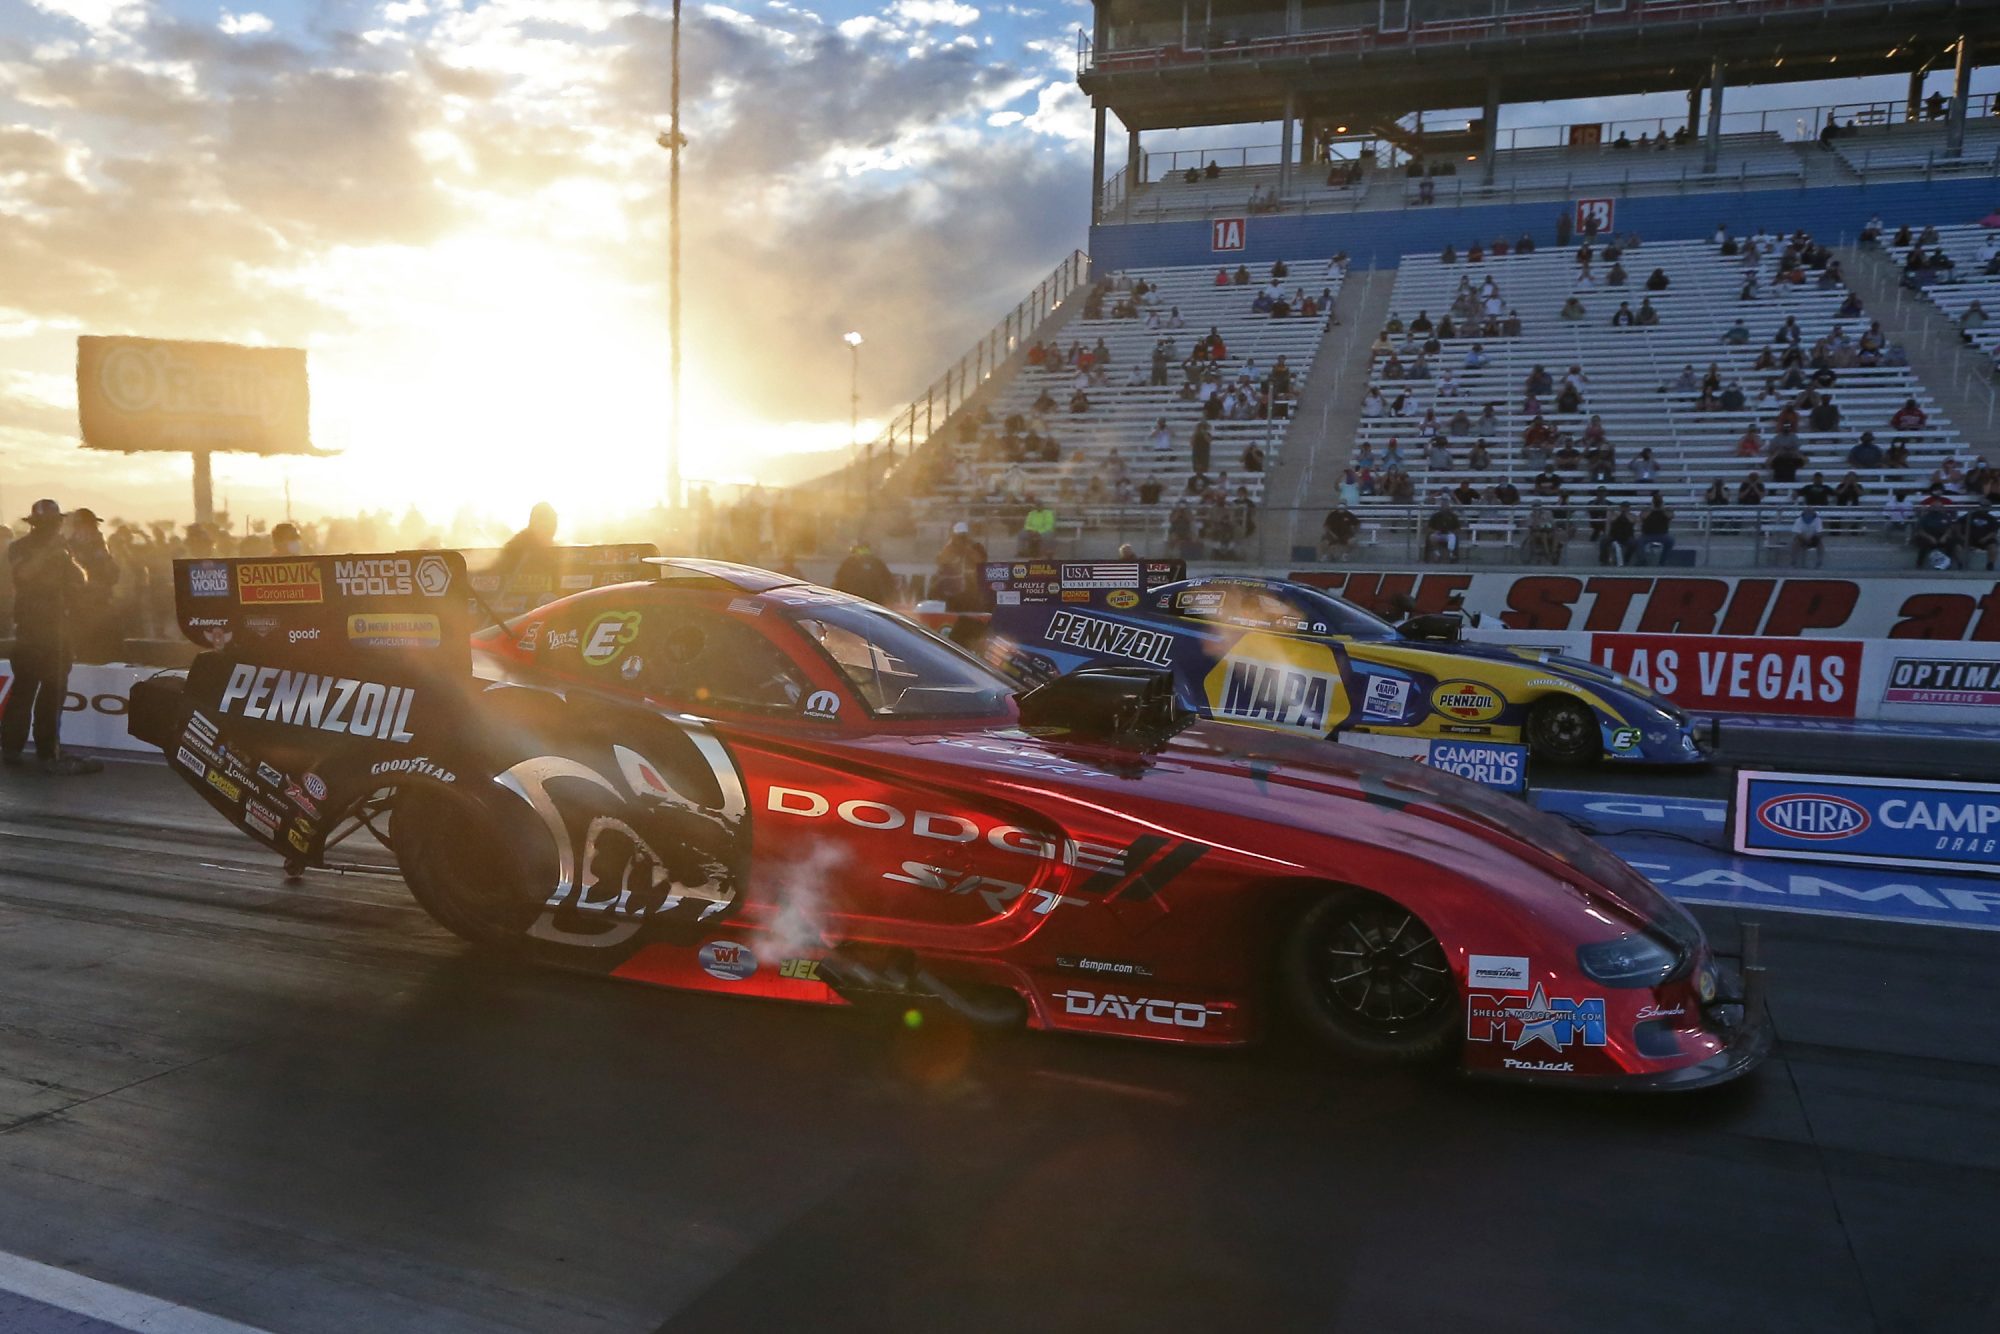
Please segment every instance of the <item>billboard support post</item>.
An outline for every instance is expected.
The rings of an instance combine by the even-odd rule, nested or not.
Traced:
[[[214,520],[211,451],[203,448],[191,450],[192,461],[193,495],[196,522],[205,528],[211,527]]]

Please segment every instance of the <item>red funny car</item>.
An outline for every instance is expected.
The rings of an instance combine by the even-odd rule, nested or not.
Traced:
[[[1162,674],[1090,668],[1023,695],[980,663],[893,613],[846,595],[741,566],[669,560],[658,581],[589,590],[469,636],[464,565],[450,552],[177,563],[184,629],[212,651],[134,693],[133,724],[216,809],[300,868],[361,821],[382,834],[418,901],[466,939],[636,981],[824,1005],[927,1002],[982,1022],[1216,1046],[1252,1041],[1288,1014],[1344,1056],[1389,1062],[1454,1057],[1467,1072],[1531,1081],[1669,1089],[1722,1082],[1752,1067],[1768,1049],[1768,1027],[1683,910],[1608,852],[1517,802],[1398,759],[1189,719]]]

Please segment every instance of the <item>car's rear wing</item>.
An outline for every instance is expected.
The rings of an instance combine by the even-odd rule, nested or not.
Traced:
[[[648,542],[554,547],[534,551],[508,566],[500,549],[469,550],[463,553],[470,572],[471,585],[486,607],[499,616],[509,618],[575,592],[620,583],[656,580],[660,569],[649,560],[660,555],[657,546]]]
[[[134,686],[127,722],[134,737],[162,748],[175,772],[237,826],[297,863],[319,858],[329,828],[392,772],[451,773],[450,744],[463,733],[473,683],[469,636],[481,620],[461,555],[452,550],[175,561],[176,613],[184,634],[203,649],[183,678],[173,673]]]
[[[995,605],[990,624],[977,650],[992,664],[1026,685],[1037,685],[1073,666],[1092,661],[1139,663],[1159,668],[1167,665],[1163,652],[1140,652],[1137,641],[1153,632],[1129,629],[1153,591],[1185,579],[1185,562],[1174,560],[1081,562],[1077,561],[1033,560],[988,564],[983,571]],[[1164,636],[1155,635],[1144,643],[1164,642]]]

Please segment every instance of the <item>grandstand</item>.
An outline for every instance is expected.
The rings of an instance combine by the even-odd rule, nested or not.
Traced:
[[[1583,522],[1597,506],[1660,495],[1676,512],[1682,559],[1736,564],[1785,555],[1804,485],[1851,481],[1826,530],[1853,538],[1837,561],[1898,562],[1895,506],[1940,482],[1956,501],[1990,452],[1991,404],[1969,398],[1966,366],[1897,294],[1881,251],[1851,246],[1866,216],[1936,222],[1956,270],[1922,280],[1942,315],[2000,316],[2000,268],[1988,275],[1980,219],[2000,205],[2000,98],[1971,91],[1978,43],[2000,33],[2000,6],[1953,0],[1340,0],[1309,6],[1097,0],[1091,33],[1078,42],[1078,80],[1097,112],[1090,266],[1104,310],[1072,300],[987,342],[976,392],[913,402],[889,434],[915,462],[897,476],[926,542],[959,516],[985,521],[983,537],[1004,553],[1031,496],[1057,512],[1060,551],[1108,551],[1119,542],[1286,566],[1315,560],[1321,517],[1344,492],[1343,469],[1400,447],[1409,490],[1357,497],[1363,531],[1348,555],[1413,558],[1435,494],[1472,494],[1467,551],[1514,560],[1536,495]],[[1210,483],[1189,488],[1191,436],[1204,410],[1178,393],[1189,341],[1214,328],[1227,346],[1222,383],[1253,369],[1252,393],[1282,354],[1291,394],[1273,415],[1211,421]],[[1407,331],[1367,350],[1391,318],[1442,317],[1461,287],[1490,277],[1520,320],[1518,334],[1443,337],[1426,363],[1453,372],[1455,400],[1391,374],[1424,354]],[[1894,71],[1910,75],[1907,98],[1753,111],[1724,106],[1733,87]],[[1502,126],[1505,103],[1668,91],[1687,93],[1688,116]],[[1111,309],[1118,300],[1109,275],[1156,285],[1156,308],[1182,310],[1168,383],[1129,382],[1161,334]],[[1288,264],[1287,291],[1333,289],[1342,333],[1329,339],[1327,312],[1272,320],[1248,302],[1278,260]],[[1554,486],[1523,438],[1534,418],[1523,388],[1536,365],[1560,381],[1574,366],[1585,397],[1568,412],[1544,395]],[[1738,238],[1814,233],[1803,282],[1779,282],[1780,239],[1747,263],[1712,240],[1719,226]],[[1221,489],[1242,517],[1230,542],[1189,541],[1175,505]],[[1606,259],[1581,283],[1574,243],[1587,224],[1627,242],[1623,291],[1606,286]],[[1074,368],[1067,354],[1101,340],[1112,363],[1083,413],[1065,411]],[[1052,460],[1006,441],[1014,418],[1060,443]],[[1593,416],[1617,455],[1607,472],[1583,456]],[[1650,297],[1658,321],[1613,327],[1617,303]],[[1778,469],[1767,452],[1788,406],[1801,416]],[[1970,338],[1990,356],[2000,349],[2000,324],[1973,316]],[[1111,120],[1127,133],[1124,169],[1105,174]],[[1753,468],[1767,484],[1761,502],[1736,503]],[[1849,456],[1867,431],[1886,457]],[[1241,466],[1249,443],[1264,451],[1259,472]],[[1245,265],[1255,283],[1215,285]],[[1578,457],[1564,465],[1561,436],[1575,437]],[[1724,338],[1740,317],[1748,338]],[[1486,363],[1464,365],[1476,341]]]

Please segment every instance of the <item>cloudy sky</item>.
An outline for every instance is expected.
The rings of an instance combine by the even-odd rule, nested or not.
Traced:
[[[240,513],[270,513],[288,472],[300,509],[517,507],[545,492],[579,507],[648,503],[659,494],[665,382],[665,154],[652,141],[667,108],[668,11],[623,0],[247,0],[243,9],[172,0],[8,0],[0,19],[0,511],[11,517],[42,491],[134,517],[186,509],[185,463],[77,451],[73,379],[77,333],[129,333],[306,346],[311,351],[316,442],[345,451],[335,462],[218,460],[218,488]],[[687,467],[690,475],[742,476],[763,454],[846,443],[849,328],[863,331],[863,414],[881,415],[979,333],[1086,232],[1089,119],[1070,78],[1077,0],[978,8],[958,0],[899,0],[884,9],[743,0],[744,9],[689,3],[684,18]]]
[[[312,360],[315,440],[341,457],[280,463],[224,456],[216,487],[237,514],[279,518],[287,479],[302,514],[418,505],[436,519],[466,506],[512,516],[543,495],[576,512],[643,508],[662,492],[665,388],[665,154],[652,143],[667,106],[667,10],[650,0],[240,0],[0,0],[0,521],[42,494],[131,518],[190,515],[185,459],[101,455],[76,448],[74,338],[116,332],[308,347]],[[689,476],[743,479],[773,455],[847,443],[847,329],[863,331],[863,417],[880,418],[944,367],[1086,234],[1089,122],[1072,77],[1075,29],[1089,17],[1086,0],[740,1],[733,7],[689,1],[685,19],[686,415]],[[1574,120],[1577,109],[1509,107],[1515,125]],[[1764,106],[1821,101],[1811,88],[1752,91]],[[1194,134],[1201,144],[1267,141],[1254,127]]]

